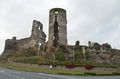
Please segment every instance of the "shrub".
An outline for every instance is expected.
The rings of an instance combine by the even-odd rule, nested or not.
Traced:
[[[79,53],[75,53],[75,60],[81,60],[83,58],[83,54]]]
[[[80,41],[76,41],[75,46],[79,46],[80,45]]]
[[[69,61],[55,61],[55,64],[61,66],[65,66],[71,64],[71,62]]]
[[[90,70],[94,68],[95,67],[89,64],[85,64],[87,65],[84,65],[84,68],[88,70]]]
[[[64,67],[69,68],[75,68],[77,66],[73,64],[69,64],[71,65],[67,65]]]
[[[92,72],[84,72],[84,75],[96,75],[96,73]]]
[[[112,75],[120,75],[120,72],[112,72]]]
[[[65,54],[62,52],[59,51],[55,53],[55,60],[62,61],[66,60],[65,59]]]

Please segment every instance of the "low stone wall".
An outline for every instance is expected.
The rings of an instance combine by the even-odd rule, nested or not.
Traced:
[[[13,65],[26,67],[35,68],[42,68],[49,69],[50,65],[43,65],[33,64],[21,63],[17,63],[9,61],[8,63],[12,64]],[[104,67],[96,67],[91,70],[89,71],[93,72],[120,72],[120,68],[116,68]],[[76,67],[71,69],[67,68],[64,66],[57,66],[55,67],[54,68],[54,69],[59,70],[67,70],[78,71],[83,72],[87,71],[89,70],[87,70],[83,67]]]

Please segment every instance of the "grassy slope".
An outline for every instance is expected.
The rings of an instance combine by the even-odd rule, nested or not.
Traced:
[[[115,73],[109,72],[88,72],[90,71],[81,72],[70,70],[59,70],[51,69],[53,70],[40,68],[35,69],[37,68],[24,67],[22,66],[17,66],[6,63],[0,63],[0,67],[8,68],[13,69],[21,70],[35,72],[39,72],[51,74],[61,74],[74,75],[120,75],[120,72],[113,72]]]
[[[20,66],[17,66],[6,63],[0,63],[0,67],[8,68],[12,69],[23,70],[27,71],[38,72],[49,73],[56,74],[60,73],[67,74],[81,74],[82,76],[83,72],[78,72],[65,70],[57,70],[51,69],[53,70],[41,68],[33,68]]]
[[[32,68],[28,67],[18,66],[7,63],[0,63],[0,66],[3,67],[13,69],[23,70],[27,71],[38,72],[48,73],[57,74],[66,74],[81,75],[117,75],[115,74],[120,75],[120,72],[113,72],[115,73],[109,72],[92,72],[85,70],[87,71],[81,72],[80,72],[72,70],[60,70],[56,69],[58,70],[54,69],[50,70],[51,69],[37,68]],[[49,59],[45,59],[41,57],[13,57],[8,59],[10,60],[23,63],[38,64],[40,64],[42,61],[42,64],[47,64],[50,62]],[[84,62],[85,63],[78,63],[81,64],[77,66],[84,66],[86,64],[91,64],[95,66],[96,67],[107,67],[120,68],[120,65],[110,65],[96,64]],[[67,62],[64,62],[61,64],[65,63]],[[46,62],[47,60],[47,63]]]
[[[18,62],[23,63],[34,64],[38,64],[38,65],[42,64],[47,65],[52,63],[52,60],[50,59],[45,58],[37,56],[33,56],[35,57],[12,57],[8,59],[11,61],[17,62],[20,63]],[[98,64],[91,62],[87,62],[73,61],[62,61],[58,62],[60,61],[55,61],[56,63],[56,65],[62,65],[60,66],[64,65],[62,66],[70,64],[75,64],[75,65],[80,67],[86,65],[86,64],[90,64],[96,67],[109,67],[116,68],[120,68],[120,64]]]

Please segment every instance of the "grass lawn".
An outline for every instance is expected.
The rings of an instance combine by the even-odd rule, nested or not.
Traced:
[[[20,66],[17,66],[6,63],[0,63],[0,67],[2,67],[12,69],[22,70],[26,71],[37,72],[47,73],[52,74],[76,74],[83,75],[85,73],[83,72],[79,72],[73,71],[63,70],[59,70],[51,69],[53,70],[42,68],[33,68]]]
[[[51,69],[38,68],[34,68],[19,66],[17,66],[6,63],[0,63],[0,67],[2,67],[12,69],[22,70],[27,71],[36,72],[40,72],[50,74],[60,74],[73,75],[99,75],[97,76],[110,75],[108,76],[113,75],[120,75],[120,72],[91,72],[89,71],[81,72],[70,70],[58,70],[54,69],[50,70]]]

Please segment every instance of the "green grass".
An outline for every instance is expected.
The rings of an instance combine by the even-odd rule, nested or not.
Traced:
[[[35,72],[39,72],[51,74],[60,74],[73,75],[91,75],[100,76],[109,75],[107,76],[114,75],[120,75],[120,72],[92,72],[88,71],[82,72],[71,70],[57,70],[59,69],[55,70],[57,69],[52,69],[52,70],[45,68],[47,69],[43,68],[34,68],[19,66],[13,65],[6,63],[0,63],[0,67],[8,68],[13,69],[21,70]]]
[[[50,70],[46,68],[34,68],[19,66],[14,65],[7,63],[0,63],[0,66],[3,67],[13,69],[28,71],[37,72],[49,73],[56,74],[63,74],[72,75],[70,74],[75,75],[99,75],[97,76],[106,75],[120,75],[120,72],[92,72],[85,70],[87,71],[81,72],[73,70],[62,70],[54,69]],[[14,62],[24,63],[33,64],[43,65],[47,65],[51,64],[52,60],[50,59],[48,59],[43,57],[37,56],[33,56],[35,57],[11,57],[7,59]],[[118,64],[97,64],[92,62],[88,62],[72,61],[55,61],[55,65],[60,66],[64,66],[70,64],[74,64],[79,67],[83,67],[84,65],[89,64],[93,65],[95,67],[104,67],[108,68],[108,67],[112,68],[110,67],[115,68],[120,68],[120,65]]]
[[[73,71],[67,70],[59,70],[51,69],[53,70],[42,68],[33,68],[20,66],[17,66],[6,63],[0,63],[0,67],[2,67],[12,69],[22,70],[26,71],[37,72],[47,73],[56,74],[61,74],[59,73],[63,74],[61,73],[66,74],[78,74],[82,75],[84,73],[82,72]]]
[[[47,65],[51,63],[51,60],[44,57],[38,56],[34,56],[30,57],[11,57],[7,59],[14,62],[25,63],[33,64],[37,64],[41,65],[42,64]]]
[[[8,60],[15,62],[22,63],[34,64],[43,65],[48,65],[52,63],[52,59],[45,58],[45,57],[38,56],[34,56],[32,57],[10,57]],[[98,64],[91,62],[87,62],[73,61],[55,61],[54,63],[59,66],[63,66],[71,64],[74,64],[79,67],[83,66],[87,64],[90,64],[94,66],[95,67],[105,67],[109,68],[107,67],[114,68],[120,68],[120,64]]]

